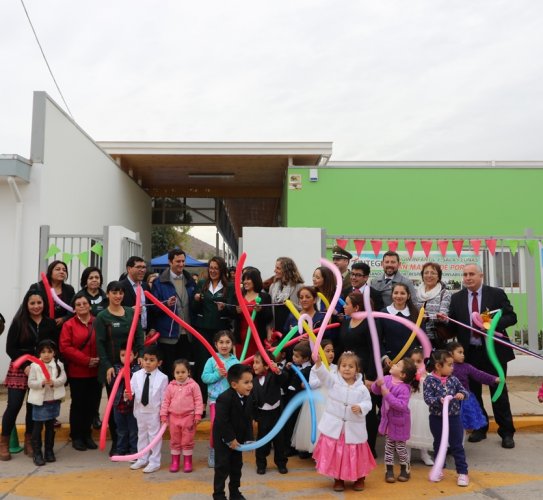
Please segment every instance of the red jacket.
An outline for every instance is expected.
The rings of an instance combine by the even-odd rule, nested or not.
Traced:
[[[89,359],[97,357],[96,338],[96,334],[94,330],[93,323],[95,318],[91,315],[88,325],[83,324],[76,315],[63,324],[59,342],[60,346],[60,350],[66,363],[66,370],[69,378],[84,378],[97,377],[98,367],[89,368]]]

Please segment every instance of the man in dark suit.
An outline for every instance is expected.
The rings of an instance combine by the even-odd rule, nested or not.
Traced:
[[[138,284],[141,285],[141,304],[142,306],[140,318],[140,323],[144,331],[148,333],[148,328],[149,324],[148,319],[148,313],[144,292],[145,290],[150,291],[148,284],[144,280],[147,268],[145,261],[141,257],[133,256],[127,260],[126,265],[127,275],[120,283],[124,290],[124,296],[122,305],[128,307],[133,307],[136,303],[136,289]]]
[[[502,289],[483,285],[483,272],[480,266],[476,264],[469,264],[464,267],[463,276],[464,289],[452,296],[449,313],[449,317],[465,324],[472,325],[471,316],[473,311],[481,312],[502,309],[502,315],[495,330],[506,335],[505,329],[516,324],[517,318],[509,299]],[[488,356],[484,338],[466,328],[455,325],[450,325],[459,341],[464,347],[466,362],[485,372],[497,375],[497,371],[492,365]],[[498,425],[498,433],[502,439],[502,448],[513,448],[515,444],[513,438],[515,431],[506,385],[501,395],[492,405],[495,420]],[[474,431],[467,440],[471,442],[478,442],[486,438],[488,428],[488,416],[483,406],[481,384],[470,380],[470,388],[480,404],[487,421],[487,425],[483,428]],[[513,349],[496,342],[495,347],[496,353],[505,374],[507,373],[507,363],[515,358]],[[490,387],[490,394],[494,394],[496,387]]]
[[[369,265],[363,262],[356,262],[351,266],[350,279],[350,286],[343,289],[342,294],[344,300],[350,293],[355,292],[363,293],[366,286],[370,286],[370,297],[373,302],[373,310],[379,311],[384,307],[380,292],[374,288],[367,284],[370,274],[371,269]]]
[[[337,245],[333,247],[332,254],[332,258],[333,262],[339,270],[342,276],[343,280],[342,288],[348,287],[350,283],[350,273],[348,267],[353,254],[341,248],[341,247]]]

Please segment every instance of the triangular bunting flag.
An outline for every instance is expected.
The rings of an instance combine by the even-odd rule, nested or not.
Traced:
[[[376,257],[378,256],[381,250],[382,244],[382,240],[371,240],[371,245],[374,253]]]
[[[512,255],[515,256],[517,252],[519,241],[517,240],[509,240],[508,242],[508,246],[510,250]]]
[[[414,240],[404,240],[404,244],[410,258],[412,258],[414,250],[416,245],[416,241]]]
[[[495,254],[497,244],[497,240],[495,239],[485,239],[485,242],[487,247],[491,254],[492,255],[494,256]]]
[[[366,240],[356,239],[354,240],[353,240],[357,254],[360,256],[360,255],[362,252],[365,245]]]
[[[345,249],[348,242],[348,240],[346,239],[336,239],[336,243],[340,248]]]
[[[448,245],[449,241],[447,240],[439,240],[438,239],[437,244],[442,256],[445,257],[446,255]]]
[[[100,242],[96,242],[90,249],[90,251],[94,252],[97,255],[101,257],[103,257],[103,246]]]
[[[56,246],[55,244],[51,244],[45,256],[44,255],[44,260],[47,260],[57,254],[61,252],[61,249]]]
[[[396,252],[396,251],[398,247],[398,240],[389,240],[387,243],[389,251]]]
[[[429,254],[430,254],[431,248],[433,244],[433,240],[420,240],[420,242],[426,257],[428,258]]]
[[[83,265],[88,266],[89,252],[90,251],[87,251],[77,254],[78,259],[80,260]]]
[[[69,264],[73,258],[73,254],[67,253],[62,253],[62,259],[63,261],[66,265],[70,265]]]
[[[475,255],[479,255],[479,253],[482,241],[479,239],[470,239],[470,243],[475,254]]]
[[[528,249],[531,256],[534,257],[538,249],[538,240],[526,240],[526,245]]]
[[[454,239],[452,242],[453,248],[454,248],[456,252],[459,258],[463,249],[464,240],[462,239]]]

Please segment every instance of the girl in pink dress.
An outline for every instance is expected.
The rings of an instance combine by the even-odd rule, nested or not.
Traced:
[[[312,369],[324,387],[328,388],[328,396],[325,409],[318,426],[321,433],[313,453],[318,473],[334,478],[334,491],[344,491],[346,481],[354,481],[353,487],[354,491],[363,491],[365,478],[376,466],[376,464],[367,441],[367,434],[365,416],[372,408],[371,396],[362,379],[360,361],[352,351],[346,351],[339,357],[337,372],[327,371],[319,358]]]

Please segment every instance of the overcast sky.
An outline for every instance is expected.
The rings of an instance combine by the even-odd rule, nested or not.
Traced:
[[[334,141],[332,160],[543,160],[543,64],[543,2],[518,0],[330,0],[218,1],[24,0],[50,64],[76,121],[96,140],[247,141]],[[29,27],[20,0],[0,0],[0,38],[1,88],[0,152],[29,156],[32,98],[33,90],[45,90],[62,105]]]

